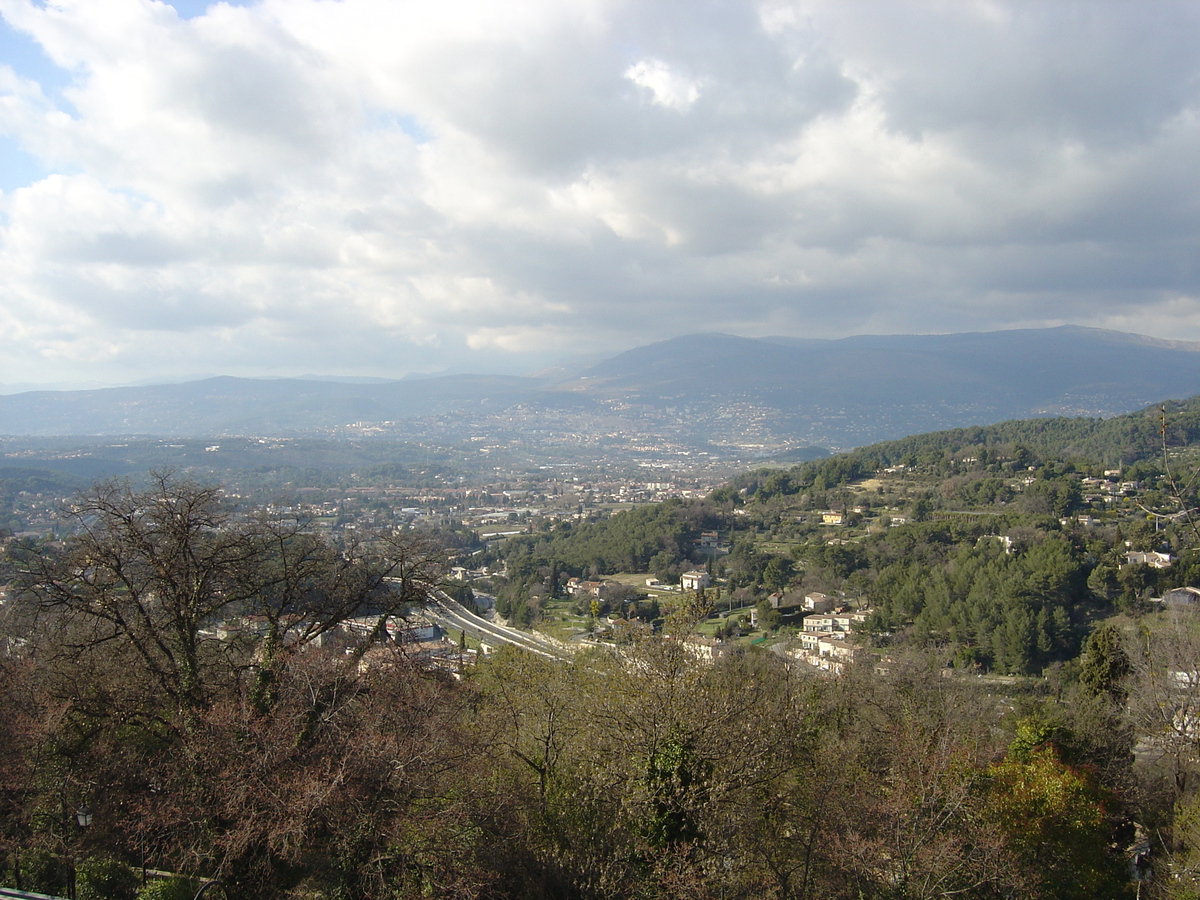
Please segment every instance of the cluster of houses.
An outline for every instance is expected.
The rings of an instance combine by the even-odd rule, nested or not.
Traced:
[[[463,566],[454,566],[450,568],[448,574],[451,579],[462,582],[467,582],[495,577],[507,577],[507,567],[505,563],[495,569],[487,566],[473,570]]]
[[[1120,498],[1135,495],[1142,487],[1140,482],[1132,480],[1120,481],[1121,470],[1105,470],[1103,477],[1084,477],[1081,481],[1081,485],[1084,492],[1084,503],[1099,502],[1112,503]]]
[[[477,655],[475,650],[465,647],[465,641],[454,642],[443,627],[422,613],[409,614],[406,618],[391,617],[386,620],[387,641],[366,651],[360,663],[360,668],[379,668],[394,665],[398,654],[428,669],[439,669],[455,674],[460,673],[464,667],[473,664]]]
[[[870,515],[872,510],[868,507],[859,505],[847,508],[846,510],[827,510],[796,515],[793,518],[795,522],[802,524],[817,524],[825,526],[843,526],[856,521],[851,515],[863,516]],[[889,527],[907,524],[909,518],[894,511],[884,510]]]
[[[835,612],[810,614],[803,618],[798,648],[793,649],[790,654],[795,659],[834,674],[839,674],[847,664],[867,652],[854,638],[854,628],[866,622],[871,610],[842,610]]]
[[[1139,551],[1129,550],[1123,554],[1122,567],[1133,565],[1144,565],[1156,569],[1166,569],[1172,566],[1172,557],[1169,553],[1158,551]],[[986,535],[979,538],[977,544],[981,545],[989,541],[998,541],[1006,554],[1013,554],[1015,546],[1014,538],[1007,535]],[[1091,516],[1080,516],[1074,521],[1079,524],[1089,526],[1095,523]],[[1072,523],[1071,519],[1061,519],[1063,526]]]
[[[336,627],[308,640],[308,645],[331,651],[350,652],[361,645],[364,640],[373,640],[372,645],[359,658],[359,667],[362,671],[394,665],[399,656],[428,668],[439,668],[456,673],[474,661],[476,652],[454,642],[441,626],[422,613],[412,613],[405,617],[391,616],[384,620],[382,630],[378,616],[357,617],[345,620]],[[205,636],[225,642],[248,640],[256,643],[266,635],[271,623],[263,616],[242,616],[229,619],[201,633]],[[282,638],[285,643],[304,639],[312,624],[293,616],[286,622]]]
[[[565,590],[570,597],[590,597],[603,598],[609,596],[609,592],[624,586],[619,582],[612,580],[586,580],[576,577],[570,577],[566,583]]]
[[[870,609],[853,609],[843,601],[818,591],[804,594],[776,592],[767,597],[771,608],[786,616],[799,617],[801,628],[798,638],[785,653],[789,658],[833,674],[840,674],[847,664],[867,652],[854,636],[855,629],[866,622],[871,613]],[[757,611],[751,611],[751,625],[757,625]]]

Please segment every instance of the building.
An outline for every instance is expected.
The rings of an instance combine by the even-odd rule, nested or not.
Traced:
[[[711,578],[707,572],[702,570],[694,570],[680,575],[680,588],[685,591],[690,590],[699,590],[709,588],[712,583]]]
[[[805,611],[811,613],[824,613],[833,609],[835,605],[834,599],[821,592],[814,592],[805,595],[803,605]]]
[[[386,626],[389,637],[397,644],[420,644],[439,640],[444,636],[444,632],[440,626],[431,619],[423,615],[417,615],[406,618],[390,617],[387,621]]]
[[[571,577],[566,584],[566,589],[568,594],[573,597],[584,596],[592,596],[597,597],[601,596],[602,590],[610,582],[600,581],[584,581],[576,577]]]
[[[844,635],[850,633],[855,626],[866,622],[871,610],[864,611],[815,614],[805,616],[802,621],[802,632],[808,634],[831,634]]]
[[[834,624],[833,617],[827,614],[812,614],[804,617],[802,621],[802,631],[806,634],[822,634],[834,631]]]
[[[1189,606],[1195,604],[1200,604],[1200,587],[1187,586],[1173,589],[1165,593],[1163,599],[1166,604],[1172,606]]]
[[[866,654],[866,650],[844,634],[826,632],[818,633],[805,632],[800,635],[801,647],[789,654],[792,658],[832,674],[840,674],[848,663]]]
[[[1131,551],[1124,555],[1125,561],[1124,565],[1130,565],[1143,564],[1156,569],[1170,568],[1172,561],[1171,554],[1154,551]]]
[[[768,601],[772,609],[778,610],[782,613],[787,614],[793,613],[801,609],[803,605],[803,600],[795,593],[774,592],[767,597]]]

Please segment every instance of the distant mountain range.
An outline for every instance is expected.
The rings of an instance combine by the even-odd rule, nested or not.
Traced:
[[[567,378],[457,376],[377,382],[219,377],[181,384],[80,391],[39,391],[0,396],[0,434],[16,435],[301,436],[378,434],[455,440],[473,436],[536,441],[592,440],[598,435],[638,435],[692,445],[780,448],[810,444],[845,448],[932,430],[1038,416],[1112,416],[1161,400],[1200,394],[1200,345],[1096,329],[1066,326],[1061,328],[944,335],[861,336],[837,340],[773,338],[751,339],[713,333],[681,337],[630,350]]]

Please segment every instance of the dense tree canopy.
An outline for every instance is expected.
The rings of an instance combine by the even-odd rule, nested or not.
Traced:
[[[365,667],[364,643],[321,641],[349,618],[375,622],[436,579],[438,554],[409,534],[337,547],[290,524],[232,510],[213,488],[161,478],[146,492],[104,484],[73,507],[77,533],[60,548],[17,546],[9,562],[22,577],[4,614],[9,638],[0,662],[0,871],[8,883],[59,890],[69,857],[88,888],[121,897],[124,866],[170,869],[189,877],[219,875],[230,892],[253,897],[778,897],[1066,897],[1069,884],[1100,884],[1109,870],[1110,781],[1088,774],[1055,750],[1015,756],[1007,749],[998,700],[917,662],[884,676],[864,667],[834,682],[805,676],[771,653],[732,653],[708,663],[679,634],[635,637],[620,654],[581,654],[568,664],[504,650],[458,682],[422,669],[399,647]],[[972,552],[949,540],[928,558],[995,573],[998,582],[1048,599],[1072,590],[1070,558],[1051,538],[1023,564],[988,546]],[[1063,843],[1053,872],[1038,869],[1045,834]],[[253,638],[216,638],[214,625],[254,621]],[[85,834],[71,824],[70,812],[82,803],[94,809],[95,822]]]

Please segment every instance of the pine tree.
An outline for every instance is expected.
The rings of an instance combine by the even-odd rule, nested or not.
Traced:
[[[1089,638],[1083,654],[1080,678],[1082,684],[1094,695],[1106,694],[1116,702],[1123,702],[1126,693],[1122,683],[1131,670],[1131,661],[1123,647],[1118,629],[1110,623],[1102,624]]]

